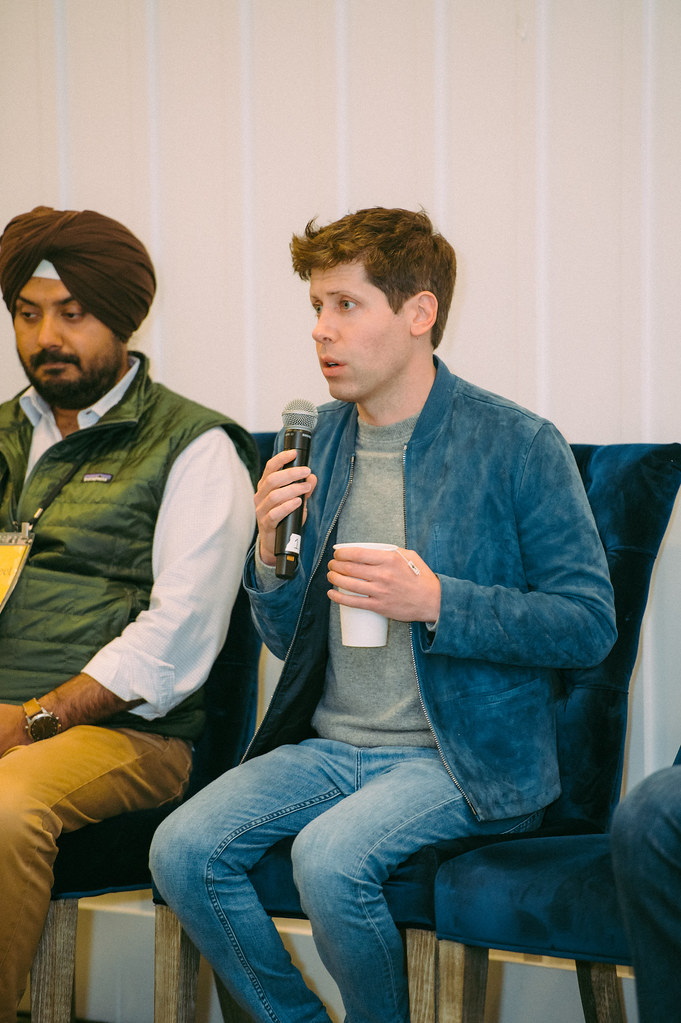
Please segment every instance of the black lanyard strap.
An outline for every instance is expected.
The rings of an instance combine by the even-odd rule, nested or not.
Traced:
[[[35,512],[33,516],[28,523],[28,530],[32,530],[38,520],[53,501],[67,484],[75,475],[82,466],[84,458],[74,464],[63,478],[55,484],[49,492],[39,508]]]

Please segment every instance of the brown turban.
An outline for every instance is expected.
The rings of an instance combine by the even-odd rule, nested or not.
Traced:
[[[153,265],[144,245],[121,223],[94,211],[60,211],[44,206],[38,206],[30,212],[16,216],[8,223],[0,240],[0,284],[5,302],[13,317],[19,293],[43,259],[52,263],[69,292],[81,305],[122,339],[127,340],[145,318],[154,296],[156,284]]]

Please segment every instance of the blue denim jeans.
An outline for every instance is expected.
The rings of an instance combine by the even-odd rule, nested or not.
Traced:
[[[536,828],[542,815],[479,823],[433,749],[405,747],[358,748],[335,741],[312,739],[295,746],[284,746],[232,769],[175,811],[158,829],[151,851],[152,874],[163,896],[176,913],[190,937],[241,1006],[262,1023],[329,1023],[328,1013],[294,968],[275,928],[259,902],[246,874],[269,847],[285,836],[296,835],[292,852],[294,879],[321,958],[341,993],[348,1023],[407,1023],[409,1012],[402,942],[382,894],[382,883],[401,862],[424,845],[443,845],[458,837]]]
[[[613,865],[621,909],[633,958],[640,1023],[659,1023],[681,1019],[681,764],[658,771],[646,778],[627,795],[615,810],[611,836]]]

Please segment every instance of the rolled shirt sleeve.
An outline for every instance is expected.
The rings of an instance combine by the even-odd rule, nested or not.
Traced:
[[[162,716],[199,688],[205,680],[225,638],[246,555],[252,540],[255,521],[252,486],[248,472],[226,431],[216,427],[199,436],[177,459],[167,480],[155,530],[152,555],[153,583],[149,607],[92,658],[82,670],[125,701],[144,700],[133,712],[148,720]]]

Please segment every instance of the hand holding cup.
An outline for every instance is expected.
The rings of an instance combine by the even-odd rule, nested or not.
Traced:
[[[334,588],[328,591],[329,598],[342,607],[349,607],[374,613],[389,619],[404,621],[437,621],[440,609],[440,579],[432,572],[415,551],[404,550],[396,545],[358,541],[334,545],[334,558],[329,563],[328,580]]]

